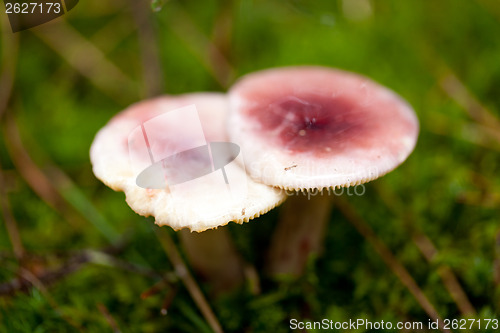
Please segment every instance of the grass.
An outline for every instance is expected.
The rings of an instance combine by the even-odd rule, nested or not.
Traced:
[[[197,91],[225,91],[237,77],[256,70],[283,65],[314,64],[341,68],[366,75],[400,93],[415,109],[422,125],[418,145],[407,161],[392,173],[367,185],[364,196],[340,196],[331,218],[323,255],[311,259],[305,275],[296,281],[274,281],[262,274],[263,257],[280,209],[244,225],[228,225],[239,251],[258,271],[261,292],[255,295],[247,285],[229,294],[210,298],[210,286],[194,276],[224,332],[289,332],[289,319],[346,321],[362,317],[374,321],[428,321],[429,317],[451,318],[500,318],[500,224],[500,119],[500,38],[500,6],[496,0],[371,1],[372,13],[357,22],[347,15],[342,1],[182,1],[155,1],[153,12],[148,2],[138,7],[130,1],[116,2],[84,1],[57,21],[12,35],[3,14],[1,80],[0,194],[3,226],[0,230],[0,332],[159,332],[208,332],[212,329],[189,290],[176,278],[152,220],[135,215],[126,205],[123,194],[107,189],[92,174],[88,151],[95,134],[111,117],[130,103],[161,93],[176,94]],[[143,299],[140,295],[166,276],[170,277],[157,292]],[[165,229],[176,245],[176,234]],[[11,281],[26,281],[24,288]]]

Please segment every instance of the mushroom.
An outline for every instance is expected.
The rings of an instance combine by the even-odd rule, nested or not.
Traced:
[[[373,180],[392,170],[404,161],[415,147],[419,126],[415,113],[407,103],[392,91],[363,76],[330,68],[305,66],[271,69],[250,74],[240,79],[230,90],[230,112],[228,124],[229,138],[242,148],[246,170],[252,178],[265,184],[286,189],[292,197],[283,207],[285,211],[274,234],[269,253],[269,269],[272,274],[287,273],[300,275],[311,253],[321,250],[321,240],[328,219],[331,202],[327,197],[337,188],[353,186]]]
[[[180,236],[192,265],[210,280],[215,281],[219,287],[229,287],[242,277],[242,264],[225,229],[210,230],[227,224],[231,221],[238,223],[246,222],[268,211],[283,201],[285,197],[279,190],[251,180],[237,161],[242,159],[238,146],[227,141],[225,124],[228,108],[227,96],[219,93],[196,93],[177,96],[160,97],[135,104],[113,117],[106,126],[98,132],[91,147],[90,154],[94,175],[115,191],[123,191],[129,206],[137,213],[144,216],[154,216],[156,224],[170,226],[175,230],[188,229],[202,234],[194,235],[184,231]]]

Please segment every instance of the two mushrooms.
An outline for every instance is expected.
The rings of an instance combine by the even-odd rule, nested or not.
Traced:
[[[97,135],[92,145],[90,153],[95,175],[112,189],[125,192],[127,204],[139,215],[154,216],[158,225],[167,225],[176,230],[188,228],[201,234],[181,232],[180,236],[193,266],[207,276],[217,277],[222,284],[230,284],[242,275],[240,259],[234,251],[227,252],[232,246],[225,229],[210,230],[231,222],[242,223],[258,217],[288,199],[283,209],[268,252],[268,270],[273,274],[285,273],[300,274],[309,255],[319,249],[329,215],[331,190],[365,183],[389,172],[405,160],[414,148],[418,134],[418,121],[412,108],[392,91],[360,75],[323,67],[291,67],[266,70],[250,74],[240,79],[227,93],[201,93],[161,97],[137,103],[114,117]]]

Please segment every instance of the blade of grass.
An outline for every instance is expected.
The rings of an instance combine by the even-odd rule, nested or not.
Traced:
[[[200,288],[186,266],[175,244],[167,231],[159,227],[154,227],[155,232],[160,242],[179,277],[180,278],[204,317],[214,332],[219,333],[223,332],[219,322],[202,292]]]
[[[51,163],[50,172],[56,188],[64,199],[79,213],[89,222],[105,237],[112,243],[116,242],[120,238],[121,234],[111,222],[106,218],[101,213],[74,182],[59,168]],[[130,251],[130,258],[144,266],[150,268],[148,261],[138,252],[135,250]]]
[[[197,330],[197,332],[204,333],[213,333],[213,331],[197,313],[191,309],[191,307],[183,301],[182,300],[177,302],[177,305],[180,309],[183,314],[196,326]]]
[[[76,185],[72,182],[70,178],[58,168],[52,165],[51,169],[52,179],[56,188],[63,198],[93,225],[101,234],[105,236],[108,241],[113,242],[119,238],[120,234],[112,224],[101,214]]]
[[[8,114],[6,118],[5,131],[5,135],[11,140],[6,140],[9,153],[13,161],[23,178],[34,191],[38,195],[51,207],[60,214],[76,228],[81,230],[83,228],[85,221],[89,222],[111,243],[116,242],[119,238],[120,234],[113,225],[95,207],[92,203],[61,169],[60,169],[53,164],[48,156],[43,156],[50,166],[51,177],[41,170],[31,158],[29,153],[22,143],[18,127],[13,117]],[[132,259],[149,268],[148,262],[136,251],[131,252]],[[44,155],[43,149],[37,149],[39,154]]]
[[[33,33],[48,45],[79,73],[88,79],[94,86],[114,100],[122,104],[128,104],[137,99],[136,87],[136,83],[127,76],[113,63],[106,58],[102,51],[75,29],[63,20],[59,20],[57,24],[53,23],[30,29]]]
[[[193,53],[200,61],[222,88],[227,89],[234,78],[234,69],[222,53],[212,41],[199,29],[186,11],[179,6],[174,5],[171,1],[168,5],[176,13],[174,18],[169,22],[169,26],[179,39],[185,43]]]

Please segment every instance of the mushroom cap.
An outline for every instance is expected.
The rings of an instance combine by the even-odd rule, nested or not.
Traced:
[[[266,184],[292,190],[306,190],[357,185],[377,178],[392,170],[405,160],[414,148],[418,135],[419,125],[415,113],[407,103],[392,91],[361,75],[329,68],[306,66],[271,69],[249,74],[239,80],[229,92],[231,110],[228,123],[229,138],[242,148],[247,172],[255,179]]]
[[[201,175],[195,169],[211,159],[202,155],[185,154],[186,151],[195,152],[208,143],[212,149],[219,143],[228,144],[225,126],[228,109],[227,95],[216,93],[195,93],[183,95],[159,97],[134,104],[111,119],[107,125],[98,132],[90,149],[90,156],[95,176],[116,191],[124,191],[129,206],[137,213],[144,216],[154,216],[157,224],[169,226],[176,230],[184,228],[199,232],[224,225],[231,221],[242,223],[259,216],[282,202],[285,198],[283,191],[251,180],[242,167],[242,158],[238,151],[235,155],[223,162],[212,160],[212,171]],[[138,185],[140,173],[154,165],[165,166],[164,160],[174,160],[179,172],[187,181],[160,188],[145,188]]]

